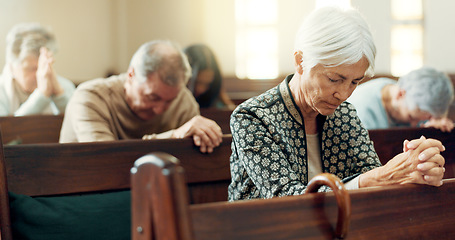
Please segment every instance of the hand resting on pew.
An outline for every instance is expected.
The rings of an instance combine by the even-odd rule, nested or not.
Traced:
[[[206,152],[211,153],[215,147],[219,146],[222,140],[222,133],[221,129],[216,122],[210,119],[200,116],[196,116],[182,126],[175,130],[172,137],[179,138],[183,138],[192,136],[194,141],[195,145],[200,147],[201,152]]]
[[[438,129],[439,129],[444,132],[449,132],[453,130],[454,126],[454,124],[452,120],[446,117],[442,117],[444,118],[432,118],[426,122],[425,121],[422,125],[421,123],[421,127],[432,127]]]
[[[219,125],[214,121],[210,119],[206,118],[202,116],[195,116],[189,121],[180,127],[175,130],[172,134],[171,138],[181,138],[192,137],[195,145],[199,147],[201,152],[206,153],[204,152],[211,153],[215,147],[219,146],[222,141],[222,136],[223,134]],[[153,135],[145,135],[142,139],[153,139]]]

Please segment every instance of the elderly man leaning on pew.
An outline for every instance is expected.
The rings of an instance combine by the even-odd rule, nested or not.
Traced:
[[[133,139],[179,138],[192,137],[196,146],[200,147],[200,152],[212,152],[220,143],[222,139],[222,132],[217,123],[200,115],[198,105],[191,93],[185,86],[191,74],[191,68],[183,52],[173,43],[169,41],[152,41],[144,44],[138,49],[132,58],[127,73],[104,79],[97,79],[83,83],[78,87],[68,104],[63,122],[59,140],[61,143],[74,142],[108,141],[112,140]]]

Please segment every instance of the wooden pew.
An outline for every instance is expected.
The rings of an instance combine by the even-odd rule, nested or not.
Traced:
[[[153,239],[157,240],[166,239],[170,240],[177,239],[199,240],[206,239],[262,239],[332,239],[337,236],[348,239],[451,239],[455,234],[454,224],[455,204],[455,179],[446,179],[440,188],[423,185],[407,185],[369,188],[349,191],[351,209],[346,232],[338,236],[332,226],[338,226],[340,213],[337,209],[337,199],[334,193],[319,193],[262,200],[252,200],[232,202],[223,202],[189,205],[185,198],[186,189],[183,170],[176,161],[162,155],[148,155],[138,160],[132,170],[132,226],[133,240]]]
[[[188,181],[196,186],[201,182],[215,182],[222,181],[230,182],[229,156],[231,152],[230,148],[232,135],[224,135],[222,144],[214,149],[213,153],[207,154],[201,153],[193,143],[192,139],[129,140],[83,143],[48,144],[31,144],[8,146],[4,146],[4,159],[5,167],[8,178],[8,189],[13,192],[33,196],[41,196],[65,194],[73,192],[84,192],[97,191],[100,187],[107,188],[130,188],[129,170],[137,158],[154,151],[165,151],[179,157],[188,172]],[[218,198],[218,201],[227,199],[227,193],[224,193],[222,199],[217,196],[201,196],[205,198]],[[210,168],[208,174],[201,176],[198,171],[202,171]],[[194,202],[204,202],[204,199],[195,198]],[[99,182],[95,179],[110,179],[105,182]],[[73,184],[78,182],[69,189],[65,185]],[[209,199],[210,203],[216,199]]]
[[[2,140],[3,144],[24,144],[47,143],[58,143],[59,141],[60,130],[63,122],[63,115],[33,115],[29,116],[14,117],[10,116],[0,117],[0,130],[2,133]],[[218,109],[212,108],[208,108],[204,109],[201,109],[201,115],[213,120],[219,124],[222,129],[223,133],[228,134],[230,133],[229,121],[230,119],[231,110]]]
[[[5,158],[4,165],[8,178],[8,188],[4,188],[3,193],[8,191],[33,196],[50,196],[72,194],[76,192],[81,193],[102,191],[108,189],[129,189],[129,172],[123,170],[131,167],[135,159],[153,151],[165,151],[171,153],[181,159],[182,164],[187,170],[187,180],[190,184],[190,203],[202,203],[218,201],[223,201],[227,199],[227,193],[226,189],[230,181],[229,161],[231,136],[227,135],[223,139],[223,144],[211,154],[201,154],[197,148],[193,146],[192,139],[148,141],[136,140],[109,142],[56,144],[31,144],[4,147],[4,154]],[[0,199],[0,208],[4,210],[7,200]],[[226,159],[221,163],[213,159]],[[202,170],[211,174],[201,174]],[[7,219],[2,211],[2,219]],[[393,143],[394,147],[402,145]]]
[[[63,115],[33,115],[29,116],[14,117],[10,116],[0,117],[0,130],[2,133],[2,142],[5,144],[21,144],[44,143],[58,143],[61,128],[63,120]]]
[[[227,200],[227,187],[230,182],[230,175],[229,164],[231,136],[226,134],[223,138],[223,143],[210,154],[203,154],[194,145],[192,139],[134,140],[106,142],[54,144],[31,144],[4,146],[1,151],[2,159],[0,169],[2,173],[0,192],[0,206],[1,212],[0,226],[2,239],[11,239],[11,233],[8,200],[8,192],[36,197],[45,197],[63,196],[119,190],[128,190],[130,186],[130,179],[129,172],[135,160],[141,156],[154,151],[166,151],[180,157],[183,163],[188,170],[187,181],[190,185],[191,201],[197,203],[223,201]],[[205,189],[212,189],[209,193]]]
[[[226,134],[231,134],[229,122],[230,124],[230,117],[232,113],[232,110],[227,109],[207,108],[201,108],[200,111],[201,115],[210,119],[214,120],[221,128],[223,133]]]
[[[375,149],[383,165],[384,164],[398,154],[402,152],[403,142],[406,139],[410,140],[419,138],[423,135],[427,138],[432,138],[440,140],[442,142],[446,149],[442,154],[446,160],[444,178],[455,178],[455,131],[448,133],[432,128],[393,128],[391,129],[387,129],[369,130],[370,139],[374,142]]]
[[[186,185],[183,169],[176,158],[166,153],[153,153],[136,160],[135,167],[131,170],[132,194],[132,240],[139,240],[152,239],[156,240],[199,239],[290,239],[289,236],[299,237],[304,236],[344,237],[349,226],[349,219],[351,212],[351,205],[348,193],[340,179],[333,175],[325,173],[315,177],[309,182],[308,192],[316,192],[321,185],[328,185],[335,191],[331,194],[335,196],[334,206],[339,208],[335,231],[331,230],[330,223],[323,217],[314,216],[311,211],[314,204],[314,197],[288,197],[263,200],[241,201],[233,203],[221,202],[217,204],[220,208],[210,208],[208,216],[205,207],[216,206],[209,203],[203,204],[189,205]],[[324,225],[326,231],[318,233],[317,227],[313,232],[314,222]],[[266,226],[256,223],[262,219]],[[231,213],[239,217],[235,221]],[[274,233],[262,231],[266,228]],[[205,236],[201,236],[199,231],[204,232]],[[216,217],[217,213],[224,217]]]

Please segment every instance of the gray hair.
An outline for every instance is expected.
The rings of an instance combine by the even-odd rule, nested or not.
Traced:
[[[374,75],[374,64],[376,52],[376,48],[368,24],[359,12],[354,9],[343,9],[336,7],[323,7],[312,12],[305,20],[302,24],[297,34],[295,44],[295,50],[300,50],[303,54],[302,66],[304,70],[310,70],[317,65],[321,64],[327,67],[335,67],[344,64],[356,64],[363,56],[367,59],[369,66],[365,74],[370,77]]]
[[[16,25],[11,29],[7,35],[6,40],[6,62],[11,63],[16,61],[20,61],[30,55],[39,56],[41,47],[47,47],[51,52],[56,53],[58,49],[57,43],[54,35],[52,31],[38,23],[22,23]]]
[[[191,68],[186,56],[174,42],[162,40],[157,40],[148,42],[139,47],[139,48],[133,56],[131,60],[130,65],[134,70],[136,74],[140,75],[139,81],[143,82],[147,80],[148,75],[154,72],[157,72],[163,82],[171,86],[181,85],[186,85],[187,82],[191,75]]]
[[[417,107],[421,110],[429,112],[433,117],[441,117],[445,115],[454,97],[454,91],[452,82],[447,74],[430,67],[423,67],[419,69],[414,70],[399,78],[398,82],[398,86],[402,89],[406,91],[405,96],[407,106],[412,110]]]

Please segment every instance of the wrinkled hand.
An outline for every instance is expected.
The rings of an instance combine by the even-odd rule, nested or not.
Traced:
[[[421,125],[423,127],[433,127],[438,129],[444,132],[449,132],[453,130],[454,126],[454,125],[453,121],[446,117],[442,117],[444,118],[432,118],[428,121]]]
[[[203,117],[199,115],[194,117],[189,121],[182,126],[175,130],[172,137],[177,138],[181,138],[192,137],[195,145],[200,147],[200,151],[204,153],[206,152],[211,153],[215,147],[219,146],[222,140],[222,133],[221,129],[216,122],[210,119]]]
[[[54,60],[53,55],[47,48],[41,47],[40,51],[40,55],[38,61],[38,68],[36,73],[37,83],[37,87],[44,95],[48,97],[53,96],[57,96],[63,93],[63,89],[58,82],[56,73],[53,67]]]
[[[445,170],[444,166],[445,160],[440,153],[446,149],[444,147],[440,141],[433,139],[426,139],[423,135],[420,139],[416,139],[411,141],[405,140],[403,144],[403,153],[399,154],[387,163],[384,167],[386,175],[392,182],[401,183],[399,184],[411,183],[426,184],[436,186],[442,185],[442,180]]]

